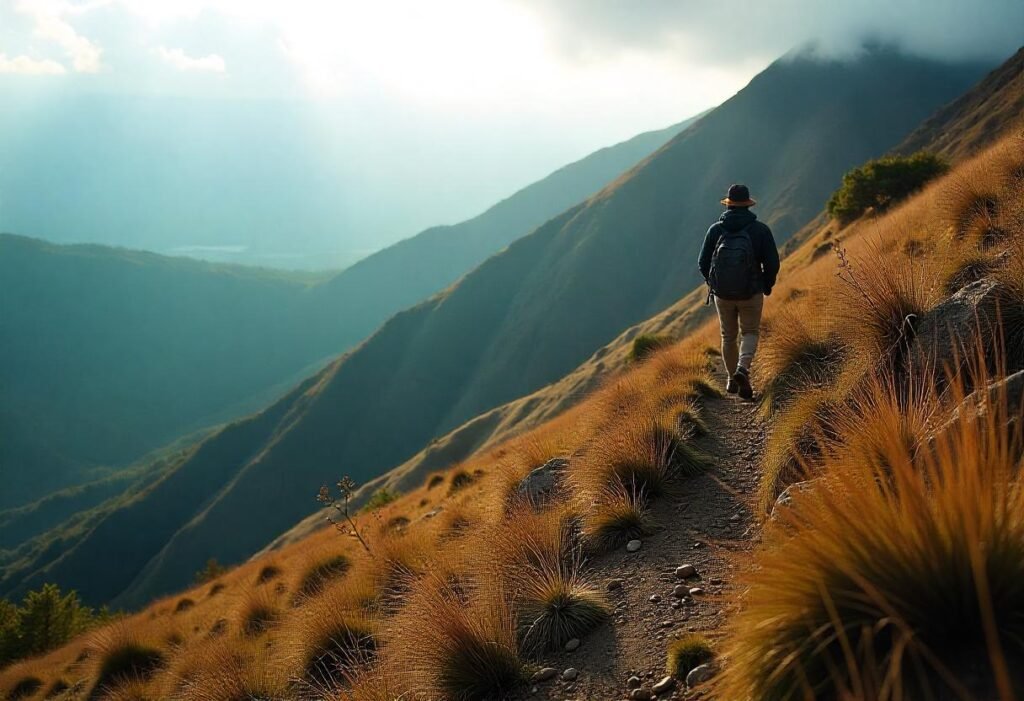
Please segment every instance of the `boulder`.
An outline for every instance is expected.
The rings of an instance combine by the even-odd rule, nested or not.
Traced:
[[[985,347],[990,347],[996,325],[999,300],[1005,296],[1005,292],[999,282],[991,278],[984,278],[967,285],[937,305],[914,323],[914,339],[911,345],[911,362],[918,367],[935,367],[940,373],[948,369],[956,371],[958,364],[973,357],[978,345],[978,333],[982,335],[981,340]]]
[[[561,458],[553,458],[543,465],[533,470],[517,485],[515,493],[518,500],[526,502],[535,508],[539,508],[547,503],[557,491],[565,471],[569,464],[568,460]]]

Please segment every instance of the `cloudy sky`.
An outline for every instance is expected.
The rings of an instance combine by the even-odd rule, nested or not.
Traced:
[[[373,153],[379,173],[416,169],[406,156],[415,148],[424,167],[423,188],[436,184],[437,192],[418,192],[416,215],[380,232],[381,243],[412,234],[422,225],[460,220],[572,159],[645,130],[667,126],[726,99],[775,58],[797,46],[815,41],[823,54],[848,55],[867,37],[900,44],[912,52],[933,57],[1004,58],[1024,42],[1024,0],[843,0],[734,0],[730,3],[682,0],[75,0],[0,0],[0,93],[14,101],[75,95],[169,97],[208,100],[262,98],[341,109],[345,128],[368,143],[393,145]],[[461,180],[456,166],[442,178],[428,172],[440,153],[465,166]],[[367,158],[356,148],[351,159]]]

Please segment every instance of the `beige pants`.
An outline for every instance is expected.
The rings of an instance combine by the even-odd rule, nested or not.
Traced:
[[[725,367],[730,376],[736,372],[737,364],[749,370],[759,341],[759,329],[763,306],[763,294],[759,293],[747,300],[726,300],[716,297],[715,302],[719,317],[722,337],[722,351]]]

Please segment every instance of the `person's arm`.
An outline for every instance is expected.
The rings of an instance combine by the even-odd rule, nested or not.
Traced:
[[[713,224],[706,233],[699,256],[698,263],[700,271],[706,282],[710,274],[710,267],[715,245],[717,244],[716,228]]]
[[[769,227],[765,224],[764,229],[765,236],[762,241],[761,260],[763,273],[764,289],[765,295],[770,295],[772,290],[776,283],[777,277],[780,267],[780,262],[778,250],[772,233]]]

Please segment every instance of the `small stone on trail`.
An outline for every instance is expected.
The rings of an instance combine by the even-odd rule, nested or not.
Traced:
[[[634,539],[628,542],[626,546],[626,551],[632,553],[638,551],[642,545],[642,541]]]
[[[709,664],[702,664],[691,670],[687,675],[686,680],[687,686],[691,688],[712,678],[714,674],[714,668]]]
[[[724,581],[720,578],[711,578],[709,582],[713,585],[721,585]]]
[[[649,599],[650,602],[655,603],[659,603],[662,599],[662,597],[658,594],[652,594]]]
[[[565,645],[565,649],[568,653],[574,651],[580,647],[581,641],[577,638],[573,638],[568,641]]]
[[[569,667],[562,674],[562,679],[567,681],[571,681],[577,678],[579,673],[577,669]]]
[[[639,677],[633,675],[627,680],[626,685],[628,689],[635,689],[641,687],[642,683]]]
[[[558,674],[557,669],[550,667],[545,667],[533,674],[531,681],[536,682],[544,682],[552,679]]]
[[[694,587],[689,590],[689,593],[691,596],[695,596],[704,594],[704,590],[702,588],[698,587]]]
[[[671,690],[675,687],[676,681],[674,677],[670,676],[666,676],[652,686],[652,690],[655,695],[660,695]]]
[[[735,515],[731,516],[729,520],[734,523],[738,522],[742,519],[741,518],[740,514],[733,514]]]
[[[682,607],[682,602],[677,600],[678,601],[673,601],[670,606],[674,609],[677,609]]]
[[[606,585],[607,590],[611,591],[621,589],[624,583],[624,580],[616,578],[608,581]]]
[[[672,593],[674,597],[678,598],[682,598],[686,596],[689,592],[689,588],[683,584],[679,584],[674,587]]]
[[[698,541],[693,544],[693,549],[699,549],[703,547],[703,543],[699,541]]]
[[[635,700],[645,701],[649,701],[654,696],[651,690],[642,688],[638,688],[630,692],[629,698]]]
[[[675,572],[675,576],[680,579],[684,579],[692,577],[696,575],[696,568],[691,564],[685,564],[676,568]]]

